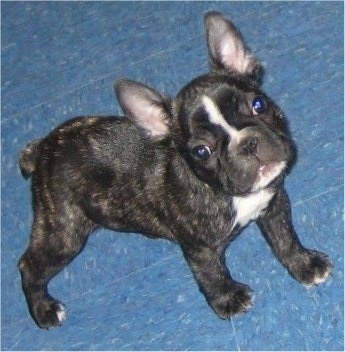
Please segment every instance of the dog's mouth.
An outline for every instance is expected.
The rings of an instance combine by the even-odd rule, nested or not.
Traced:
[[[286,162],[284,161],[268,161],[266,162],[260,162],[258,166],[256,178],[253,185],[252,190],[253,192],[257,191],[266,187],[280,175],[281,175],[284,170],[286,167]]]

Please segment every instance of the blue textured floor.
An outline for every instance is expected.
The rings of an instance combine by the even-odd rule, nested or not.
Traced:
[[[343,255],[343,82],[344,22],[342,2],[220,2],[138,3],[2,2],[2,171],[1,306],[2,350],[292,350],[343,350]],[[318,288],[306,289],[295,282],[277,262],[255,226],[251,225],[228,250],[228,264],[235,278],[250,285],[255,293],[255,305],[249,312],[230,321],[220,321],[207,305],[198,290],[177,246],[162,240],[155,241],[139,236],[100,231],[92,237],[83,253],[51,283],[51,292],[67,303],[68,319],[61,328],[45,331],[38,329],[29,318],[15,263],[27,244],[31,219],[29,184],[20,177],[16,163],[17,151],[30,140],[44,135],[60,122],[79,114],[117,114],[119,109],[112,92],[112,83],[115,78],[125,77],[145,82],[169,94],[175,94],[182,85],[207,69],[207,63],[202,16],[209,10],[218,10],[230,16],[242,31],[251,48],[266,63],[265,89],[281,106],[289,118],[291,129],[299,147],[299,161],[286,183],[291,199],[296,228],[304,244],[328,252],[335,266],[333,277]]]

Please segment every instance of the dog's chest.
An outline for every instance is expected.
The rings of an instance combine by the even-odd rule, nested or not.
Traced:
[[[243,227],[248,224],[251,220],[255,220],[268,205],[272,198],[274,194],[271,190],[264,189],[249,195],[242,197],[233,197],[233,206],[235,213],[235,220],[232,227],[233,229],[237,226]]]

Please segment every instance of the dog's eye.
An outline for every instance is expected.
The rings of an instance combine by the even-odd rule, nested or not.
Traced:
[[[205,161],[211,156],[212,152],[210,148],[210,147],[204,145],[200,145],[195,147],[194,147],[192,151],[193,155],[199,159]]]
[[[253,114],[256,115],[263,113],[265,111],[266,107],[265,99],[261,96],[257,96],[253,99],[252,104]]]

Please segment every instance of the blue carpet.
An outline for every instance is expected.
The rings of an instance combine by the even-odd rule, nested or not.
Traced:
[[[342,2],[141,2],[2,2],[2,137],[1,286],[1,350],[343,350],[343,290],[344,286],[343,267],[343,120],[344,7]],[[207,305],[196,285],[178,247],[166,241],[148,239],[138,235],[126,235],[103,230],[92,236],[84,252],[51,282],[51,292],[67,303],[68,319],[61,328],[45,331],[38,329],[29,316],[21,289],[16,263],[27,244],[31,221],[29,184],[20,177],[16,161],[19,149],[32,139],[43,136],[59,123],[74,116],[84,114],[119,114],[120,110],[113,95],[112,83],[115,78],[125,77],[147,83],[168,94],[175,94],[186,82],[207,70],[207,62],[202,15],[209,10],[220,10],[233,19],[254,51],[267,67],[264,85],[268,94],[280,104],[288,117],[291,129],[299,149],[298,162],[286,183],[291,199],[295,224],[304,245],[327,252],[335,266],[332,278],[319,287],[306,289],[293,280],[274,258],[255,225],[250,225],[228,250],[227,259],[234,278],[250,285],[256,296],[254,307],[246,314],[227,321],[219,320]]]

